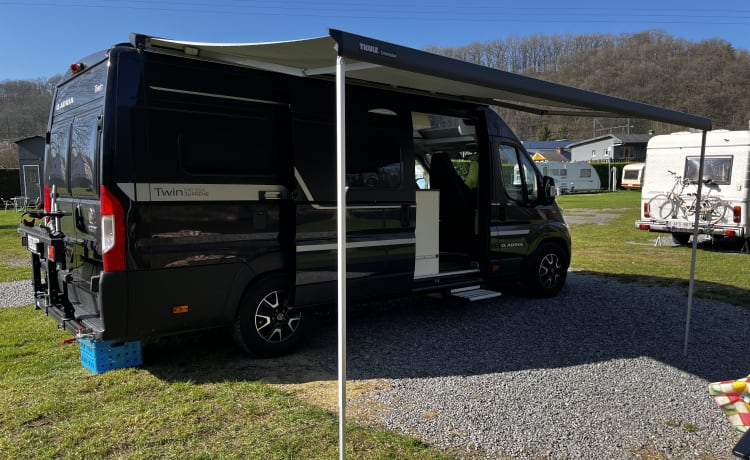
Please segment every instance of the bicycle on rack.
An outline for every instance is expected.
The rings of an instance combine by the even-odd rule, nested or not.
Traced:
[[[703,184],[708,188],[708,192],[701,197],[700,204],[696,193],[689,193],[685,195],[694,197],[691,202],[684,200],[683,193],[686,187],[698,183],[689,179],[684,179],[671,170],[666,171],[674,177],[674,185],[669,192],[656,195],[649,202],[649,209],[652,215],[662,219],[689,219],[694,216],[697,209],[700,221],[713,225],[721,221],[727,211],[726,203],[719,197],[709,195],[716,187],[711,180],[704,180]]]

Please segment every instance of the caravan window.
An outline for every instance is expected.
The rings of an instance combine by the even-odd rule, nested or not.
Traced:
[[[704,168],[703,179],[712,181],[713,183],[726,185],[731,183],[731,177],[733,158],[732,156],[706,156],[704,162]],[[700,156],[686,157],[684,177],[689,180],[697,182],[700,162]]]
[[[585,168],[580,170],[580,178],[590,178],[592,175],[592,170],[587,168]]]
[[[623,171],[623,179],[633,180],[638,179],[639,174],[639,170],[628,169]]]

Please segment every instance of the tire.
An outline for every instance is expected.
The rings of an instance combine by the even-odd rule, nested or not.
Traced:
[[[678,245],[683,245],[688,244],[691,234],[687,233],[673,233],[671,234],[673,242],[674,243]]]
[[[534,297],[552,297],[558,294],[566,282],[568,266],[568,258],[565,250],[555,243],[542,243],[528,260],[525,266],[524,273],[524,284],[528,290],[528,294]]]
[[[296,309],[290,304],[291,292],[291,285],[283,276],[277,275],[259,280],[251,285],[243,296],[238,309],[233,331],[233,337],[237,345],[246,353],[261,358],[279,356],[287,353],[299,343],[303,336],[309,320],[301,311]]]
[[[665,195],[661,194],[653,197],[649,202],[649,209],[652,218],[666,219],[674,216],[677,210],[674,202]]]

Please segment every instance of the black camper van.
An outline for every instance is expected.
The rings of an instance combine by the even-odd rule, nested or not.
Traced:
[[[230,59],[231,50],[207,48],[135,35],[127,42],[74,63],[57,89],[48,125],[43,178],[45,211],[37,213],[37,223],[20,225],[23,243],[31,253],[36,306],[73,332],[83,332],[101,340],[141,340],[211,328],[230,328],[242,350],[262,357],[288,352],[304,332],[310,310],[336,301],[336,178],[337,129],[345,129],[347,278],[349,297],[354,300],[451,290],[476,291],[514,278],[524,283],[532,295],[553,296],[564,286],[571,253],[570,235],[554,198],[554,183],[541,175],[515,136],[488,104],[423,90],[419,86],[399,87],[351,78],[346,81],[345,107],[337,109],[337,85],[329,73],[291,73],[277,63],[258,65],[260,58]],[[382,47],[362,51],[392,58]],[[345,126],[337,126],[337,110],[345,110]],[[277,61],[285,56],[283,50],[272,53]]]

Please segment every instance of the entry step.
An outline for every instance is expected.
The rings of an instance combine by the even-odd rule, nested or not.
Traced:
[[[469,287],[454,289],[453,288],[450,292],[452,296],[460,297],[466,299],[470,301],[474,301],[483,300],[491,298],[498,297],[502,295],[500,292],[484,289],[483,289],[478,286],[471,286]]]

